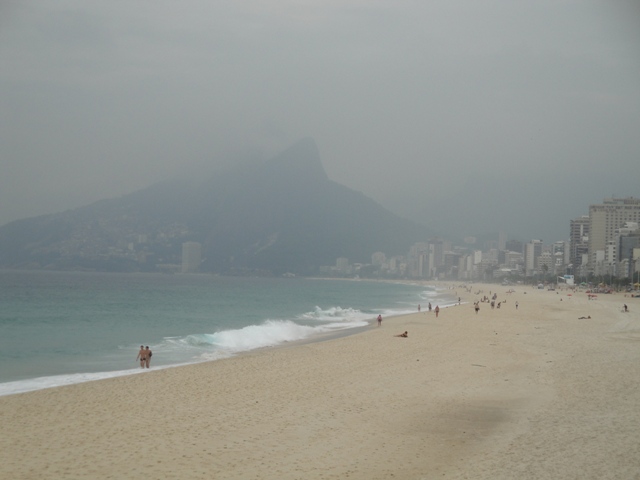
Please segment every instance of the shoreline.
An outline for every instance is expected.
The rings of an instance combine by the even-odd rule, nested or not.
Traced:
[[[47,376],[0,383],[0,398],[7,396],[33,392],[55,388],[61,388],[84,383],[102,381],[117,378],[154,372],[166,369],[184,367],[206,363],[211,363],[269,350],[283,348],[291,348],[311,343],[321,342],[356,334],[363,332],[374,324],[375,319],[367,320],[368,325],[347,328],[331,332],[316,333],[308,337],[297,340],[283,342],[275,345],[259,347],[214,359],[203,359],[198,361],[157,366],[145,370],[138,367],[125,370],[118,370],[99,372],[85,372]],[[44,385],[35,387],[29,386],[21,387],[29,383]],[[16,390],[6,391],[13,385],[15,385]]]
[[[232,353],[220,352],[219,358],[205,359],[200,359],[178,363],[155,366],[148,370],[142,370],[138,368],[129,368],[97,371],[66,373],[7,381],[0,383],[0,397],[48,389],[73,385],[80,383],[98,381],[145,373],[153,371],[199,364],[209,362],[215,362],[228,358],[233,358],[254,352],[280,348],[288,348],[293,346],[324,341],[360,333],[375,323],[375,317],[361,320],[368,323],[362,326],[349,327],[332,331],[314,333],[307,337],[296,340],[286,341],[272,345],[253,348],[243,351]],[[425,287],[434,286],[429,283],[403,282],[389,282],[415,286]],[[318,278],[322,280],[340,280],[367,281],[360,279]],[[411,314],[411,312],[394,314],[393,317]]]
[[[306,330],[281,332],[274,328],[275,332],[267,330],[265,337],[271,341],[244,343],[245,351],[234,348],[233,341],[228,348],[223,344],[193,351],[191,356],[188,350],[182,356],[178,350],[169,352],[163,357],[161,348],[166,344],[161,336],[154,349],[158,360],[152,363],[151,370],[155,370],[218,360],[222,358],[239,355],[263,348],[278,348],[293,344],[319,341],[329,338],[352,334],[360,331],[359,327],[371,323],[378,311],[359,307],[363,311],[355,310],[353,316],[349,315],[350,308],[346,307],[348,311],[344,312],[345,316],[336,317],[337,323],[333,324],[331,318],[333,314],[330,309],[325,312],[320,311],[320,315],[324,317],[316,321],[310,316],[311,320],[304,320],[308,313],[300,314],[300,320],[296,317],[287,318],[283,317],[282,323],[289,322],[311,328]],[[107,362],[102,362],[99,356],[86,370],[82,364],[74,365],[68,361],[64,368],[56,369],[53,362],[51,368],[18,370],[18,375],[5,375],[0,386],[0,396],[22,393],[47,388],[142,373],[139,368],[131,367],[128,358],[121,357],[124,350],[119,347],[115,355],[106,358]],[[386,302],[387,307],[380,309],[383,315],[411,312],[411,307],[400,303]],[[214,332],[230,332],[237,337],[244,335],[244,326],[232,327],[218,329]],[[267,316],[255,323],[255,327],[268,328]],[[205,330],[187,330],[194,335]],[[336,315],[341,315],[338,307]],[[271,342],[271,346],[261,346]],[[11,370],[5,369],[7,373],[11,374]],[[37,374],[28,376],[31,372]],[[304,336],[299,340],[292,340]]]
[[[638,419],[640,370],[640,300],[613,293],[588,302],[586,295],[533,290],[529,287],[472,284],[472,292],[457,289],[465,304],[441,309],[439,317],[423,312],[383,319],[382,327],[364,327],[361,333],[304,344],[262,349],[230,358],[111,379],[0,397],[0,446],[7,460],[0,463],[0,478],[132,478],[147,474],[161,478],[292,479],[389,479],[473,478],[478,479],[539,478],[632,478],[640,471]],[[478,315],[472,310],[477,290],[496,292],[507,301],[497,310],[482,302]],[[409,338],[393,338],[407,329]],[[622,303],[629,304],[629,313],[622,312]],[[517,291],[506,295],[507,287]]]

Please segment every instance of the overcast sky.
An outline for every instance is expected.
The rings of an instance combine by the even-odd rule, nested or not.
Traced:
[[[640,196],[640,1],[548,0],[527,1],[393,0],[219,1],[213,0],[88,2],[84,0],[4,1],[0,5],[0,225],[16,219],[75,208],[100,199],[121,196],[189,169],[218,164],[251,152],[272,155],[307,135],[316,139],[329,178],[368,195],[395,213],[463,236],[503,229],[514,238],[550,241],[568,238],[569,219],[588,213],[588,205],[609,197]]]

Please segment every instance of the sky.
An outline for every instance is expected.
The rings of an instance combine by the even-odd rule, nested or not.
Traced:
[[[328,0],[162,1],[4,0],[0,8],[0,223],[76,208],[101,199],[118,197],[183,173],[226,166],[248,155],[273,156],[303,137],[314,137],[330,179],[364,193],[394,213],[431,226],[446,235],[481,235],[504,230],[510,238],[550,242],[569,238],[569,220],[588,213],[588,206],[611,197],[640,197],[640,2],[609,0],[483,0]]]

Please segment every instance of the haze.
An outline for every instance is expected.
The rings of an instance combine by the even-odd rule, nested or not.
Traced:
[[[518,239],[542,238],[546,242],[568,238],[570,219],[588,213],[588,205],[612,196],[640,196],[640,9],[637,2],[552,0],[532,1],[278,1],[89,2],[63,1],[3,2],[0,12],[0,223],[82,206],[100,199],[117,197],[182,173],[208,171],[248,157],[269,158],[304,136],[316,139],[328,177],[376,200],[391,211],[451,235],[471,235],[501,230]]]

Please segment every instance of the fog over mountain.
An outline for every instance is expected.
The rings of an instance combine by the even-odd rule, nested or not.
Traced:
[[[19,2],[10,0],[0,4],[0,223],[79,208],[99,200],[117,198],[196,171],[202,177],[249,160],[266,161],[305,136],[315,138],[328,179],[366,195],[392,212],[452,237],[504,231],[518,239],[540,238],[547,242],[567,238],[569,221],[606,197],[640,196],[640,5],[637,1],[543,0],[533,2],[440,0],[419,3],[413,0],[236,2],[189,0],[181,2],[85,2],[77,0]]]
[[[370,264],[373,252],[382,251],[389,255],[404,255],[413,243],[427,240],[433,233],[429,229],[390,213],[370,198],[330,180],[325,174],[315,141],[307,137],[265,162],[248,161],[202,179],[187,176],[158,184],[119,198],[101,201],[76,209],[12,222],[0,228],[0,267],[18,268],[79,269],[117,271],[166,271],[181,263],[183,242],[198,242],[202,247],[203,260],[199,271],[232,274],[317,274],[321,266],[335,265],[337,257],[346,257],[352,262]]]

